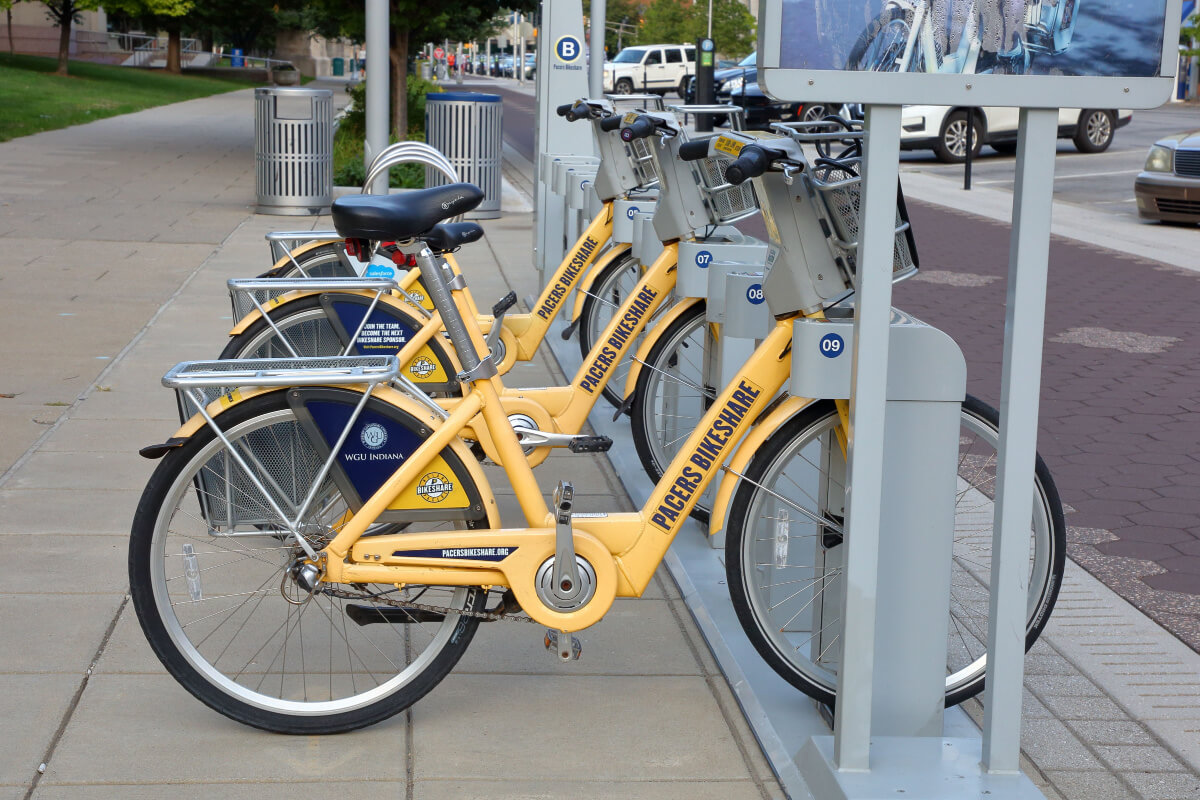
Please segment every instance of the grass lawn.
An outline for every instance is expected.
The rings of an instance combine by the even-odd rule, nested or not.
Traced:
[[[68,77],[55,76],[56,60],[51,58],[0,53],[0,141],[83,123],[153,107],[239,89],[254,85],[238,78],[216,78],[204,76],[170,75],[160,71],[71,61]]]

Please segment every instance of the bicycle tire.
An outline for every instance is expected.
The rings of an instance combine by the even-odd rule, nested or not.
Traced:
[[[260,729],[287,734],[340,733],[376,723],[403,710],[432,690],[459,660],[473,636],[480,619],[456,613],[437,620],[404,611],[405,625],[379,611],[387,605],[377,601],[353,603],[331,596],[329,583],[298,607],[286,602],[283,591],[300,591],[287,577],[287,567],[301,551],[279,533],[279,526],[256,517],[271,512],[211,428],[205,427],[162,459],[141,496],[132,527],[128,565],[132,603],[151,648],[173,677],[197,699],[227,717]],[[307,475],[309,482],[276,483],[277,500],[299,504],[324,459],[298,431],[302,429],[282,390],[246,400],[221,415],[222,429],[240,453],[252,452],[267,473]],[[422,603],[466,611],[482,610],[487,592],[478,587],[409,587],[349,585],[334,587],[374,592],[373,597],[419,597]],[[315,547],[322,547],[353,505],[327,476],[303,525]],[[459,521],[444,524],[484,528],[486,520]],[[389,622],[358,621],[373,612]],[[226,502],[214,500],[224,491],[230,513],[221,519]],[[421,522],[423,529],[436,529],[438,522]]]
[[[800,485],[812,487],[821,474],[819,453],[841,453],[830,438],[824,451],[804,450],[821,446],[821,437],[831,437],[839,419],[833,401],[817,401],[782,426],[755,455],[735,493],[727,526],[726,559],[727,580],[737,617],[757,651],[780,676],[815,700],[833,706],[836,697],[838,620],[821,627],[803,617],[823,593],[840,587],[837,570],[818,566],[827,549],[840,544],[825,525],[817,526],[800,512],[792,522],[777,509],[766,524],[776,529],[767,542],[752,535],[769,500],[780,506],[777,495],[816,506],[808,510],[819,515],[826,513],[813,497],[821,494],[819,482],[811,493]],[[960,439],[959,488],[956,516],[950,631],[947,642],[947,707],[958,703],[982,691],[986,675],[987,605],[992,529],[989,492],[994,486],[994,450],[998,429],[998,412],[981,401],[968,395],[961,412],[966,439]],[[1035,470],[1035,493],[1025,647],[1030,648],[1045,627],[1057,597],[1065,564],[1065,527],[1059,495],[1046,465],[1039,456]],[[764,553],[761,548],[778,548],[778,526],[786,525],[783,542],[810,541],[802,555],[784,555],[782,567],[794,584],[757,580],[759,573],[779,551]],[[783,489],[775,482],[787,472],[789,489]],[[789,565],[789,557],[799,557],[812,563]],[[790,596],[770,599],[771,590]],[[801,523],[801,535],[794,533],[793,523]],[[789,619],[785,618],[800,605],[806,606]]]
[[[283,264],[275,267],[257,277],[264,278],[293,278],[314,277],[326,278],[355,277],[355,273],[346,267],[340,256],[344,249],[344,244],[339,241],[322,244],[294,257],[296,264],[290,259],[285,260]],[[303,267],[303,272],[296,265]]]
[[[270,321],[261,317],[253,322],[243,331],[231,337],[219,356],[221,360],[237,359],[286,358],[294,356],[280,341],[276,328],[286,336],[300,358],[339,356],[345,347],[329,318],[319,295],[308,295],[281,304],[269,310]],[[446,350],[443,338],[435,335],[429,341],[427,345],[445,374],[452,377],[458,372]],[[424,323],[403,309],[388,307],[389,314],[413,331],[418,330]],[[431,395],[440,396],[446,392],[430,391]],[[401,365],[402,369],[411,369],[411,365]],[[419,379],[415,372],[411,377]],[[459,385],[460,392],[465,388]]]
[[[638,456],[652,483],[658,484],[669,465],[707,410],[716,392],[707,379],[706,354],[713,352],[711,326],[706,320],[706,302],[700,301],[670,323],[650,349],[639,373],[631,409],[631,431]],[[708,522],[711,514],[710,500],[706,492],[694,507],[690,516],[702,523]]]
[[[628,252],[604,267],[583,298],[579,330],[579,339],[581,355],[585,364],[589,363],[589,355],[615,313],[623,303],[640,278],[640,268],[636,260]],[[612,368],[609,379],[602,391],[603,398],[615,407],[619,407],[623,400],[625,380],[639,337],[630,348],[629,354]]]

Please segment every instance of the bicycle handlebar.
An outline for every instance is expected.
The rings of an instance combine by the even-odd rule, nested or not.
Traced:
[[[609,132],[619,129],[622,118],[619,114],[602,118],[599,124],[600,131]]]
[[[556,109],[557,116],[565,117],[569,114],[575,103],[569,103],[558,106]]]
[[[691,141],[681,144],[679,148],[679,156],[681,160],[688,161],[696,161],[708,157],[709,151],[709,139]]]
[[[770,154],[762,147],[755,145],[749,145],[743,148],[738,158],[725,168],[725,178],[732,185],[740,185],[749,179],[761,176],[769,167],[773,159],[779,156]]]
[[[621,131],[621,139],[626,142],[630,142],[636,139],[645,138],[653,134],[657,127],[657,123],[655,119],[644,115],[639,115],[636,120]]]

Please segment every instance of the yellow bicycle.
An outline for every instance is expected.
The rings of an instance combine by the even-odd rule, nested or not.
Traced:
[[[462,291],[432,255],[411,217],[392,214],[398,201],[382,198],[342,207],[338,227],[358,239],[385,233],[416,259],[460,361],[469,391],[445,418],[389,387],[401,365],[394,356],[181,363],[163,378],[197,409],[196,417],[168,441],[142,452],[163,459],[146,488],[134,519],[129,559],[132,600],[143,629],[158,658],[187,690],[214,709],[245,724],[286,733],[337,732],[369,725],[408,707],[435,686],[461,657],[480,621],[531,620],[549,629],[547,641],[564,659],[579,655],[572,633],[598,622],[616,598],[640,596],[695,503],[755,421],[797,398],[777,399],[791,369],[792,320],[821,310],[831,285],[816,286],[811,277],[840,268],[843,295],[853,287],[853,266],[783,246],[765,282],[777,323],[728,385],[719,391],[639,512],[574,513],[572,487],[561,483],[547,506],[500,396],[503,390],[476,319],[460,312],[454,295]],[[746,633],[776,671],[805,691],[831,701],[837,678],[837,619],[817,610],[838,591],[845,491],[844,409],[807,401],[767,438],[740,478],[727,534],[726,561],[731,595]],[[811,169],[797,140],[724,134],[708,144],[737,156],[726,175],[755,179],[764,208],[786,196],[789,215]],[[1039,469],[1031,535],[1029,643],[1044,624],[1057,592],[1063,557],[1062,512],[1051,480]],[[955,550],[956,575],[972,593],[987,595],[983,547],[989,547],[994,462],[973,452],[960,468],[960,501],[967,551]],[[527,525],[503,530],[488,479],[459,436],[469,426],[486,425]],[[948,642],[947,697],[980,688],[987,664],[954,632]],[[432,205],[458,202],[444,188],[415,196]],[[955,622],[978,634],[978,603]],[[787,218],[776,212],[770,221],[786,231]]]

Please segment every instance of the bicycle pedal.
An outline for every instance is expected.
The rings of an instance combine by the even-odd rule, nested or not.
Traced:
[[[492,307],[492,313],[493,317],[499,318],[516,305],[517,301],[517,294],[513,291],[511,291],[500,300]]]
[[[561,520],[566,520],[569,525],[570,514],[573,502],[573,486],[570,482],[564,481],[559,481],[552,498],[552,503],[556,512],[556,516]]]
[[[569,323],[561,333],[561,338],[565,341],[570,339],[574,334],[574,333],[582,319],[582,316]]]
[[[605,436],[577,436],[572,439],[568,446],[569,450],[574,453],[601,453],[609,451],[613,445],[613,440]]]
[[[557,653],[560,661],[565,662],[581,658],[582,644],[579,638],[561,631],[547,629],[544,639],[544,645],[547,650]]]

